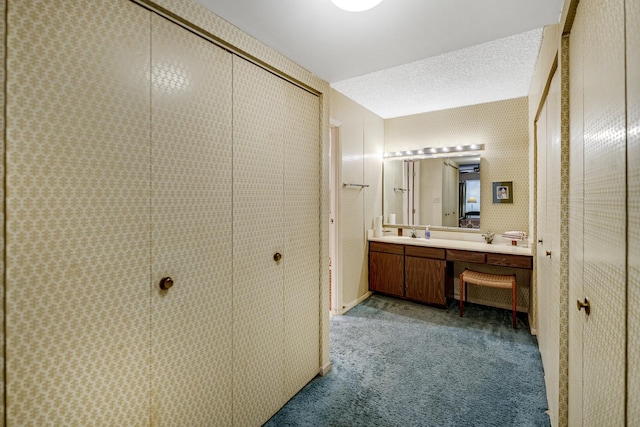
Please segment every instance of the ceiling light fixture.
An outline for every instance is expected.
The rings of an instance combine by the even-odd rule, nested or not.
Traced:
[[[447,147],[427,147],[420,150],[410,150],[391,152],[385,152],[383,155],[384,158],[396,158],[400,157],[402,158],[419,156],[418,158],[455,157],[465,156],[479,154],[476,152],[484,150],[484,144],[474,144],[472,145],[462,145]]]
[[[341,9],[352,12],[359,12],[368,10],[378,5],[383,0],[330,0],[334,5]]]

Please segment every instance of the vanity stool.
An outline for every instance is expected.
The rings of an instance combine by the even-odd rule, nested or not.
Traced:
[[[508,289],[512,289],[512,316],[513,328],[516,329],[516,299],[517,292],[516,275],[502,275],[486,273],[465,269],[460,275],[460,317],[463,317],[463,310],[464,300],[467,299],[465,283],[496,288]]]

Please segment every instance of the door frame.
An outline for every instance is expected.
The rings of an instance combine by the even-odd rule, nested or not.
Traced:
[[[342,314],[342,307],[340,255],[340,197],[339,184],[341,181],[342,172],[341,168],[342,164],[341,138],[341,129],[342,123],[330,117],[330,152],[329,195],[329,247],[330,269],[330,315],[338,315]]]

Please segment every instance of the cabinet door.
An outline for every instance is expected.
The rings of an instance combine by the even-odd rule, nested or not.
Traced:
[[[446,261],[424,258],[405,256],[405,297],[418,301],[433,304],[443,305],[446,303],[445,286],[445,275]]]
[[[207,41],[157,15],[152,16],[152,217],[153,223],[152,246],[152,372],[153,399],[152,422],[156,425],[231,425],[232,401],[232,266],[231,262],[232,234],[232,154],[231,131],[232,94],[231,55]],[[161,290],[158,285],[162,277],[171,277],[175,284],[168,290]]]
[[[370,251],[369,256],[369,290],[376,291],[391,295],[400,296],[404,296],[404,255]]]
[[[149,370],[150,158],[150,105],[148,73],[150,37],[149,23],[151,13],[126,0],[79,0],[69,3],[22,0],[11,2],[8,12],[7,104],[6,237],[6,424],[15,426],[110,425],[144,426],[149,424]]]

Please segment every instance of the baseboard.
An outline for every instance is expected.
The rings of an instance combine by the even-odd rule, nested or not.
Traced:
[[[332,368],[332,366],[331,362],[328,362],[328,363],[321,367],[320,367],[319,371],[319,375],[321,376],[325,376]]]
[[[345,305],[343,305],[343,307],[339,314],[342,315],[344,314],[362,302],[369,298],[372,294],[372,293],[368,291],[356,300],[349,303]]]
[[[531,325],[533,325],[532,318],[532,313],[530,312],[528,313],[528,317],[530,328],[530,333],[533,335],[537,336],[537,328],[535,328]]]

